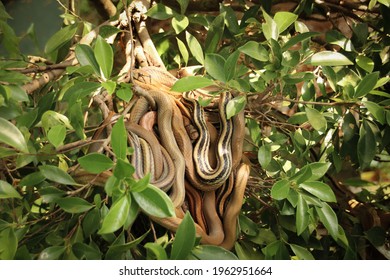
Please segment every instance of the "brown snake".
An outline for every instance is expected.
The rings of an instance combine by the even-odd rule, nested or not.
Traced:
[[[201,243],[218,245],[228,249],[232,248],[236,239],[237,220],[241,209],[244,193],[249,174],[249,165],[241,163],[245,125],[243,111],[232,118],[232,130],[230,138],[231,168],[226,179],[217,184],[208,184],[200,179],[195,168],[193,158],[193,141],[188,133],[188,128],[183,121],[186,117],[191,119],[191,115],[186,107],[180,101],[181,95],[170,91],[171,86],[178,80],[166,71],[152,66],[134,70],[134,78],[133,89],[138,99],[130,112],[126,128],[133,136],[129,136],[137,148],[137,156],[142,163],[134,163],[138,166],[142,166],[142,171],[138,174],[139,178],[146,172],[150,171],[154,179],[153,183],[167,191],[176,209],[176,217],[161,218],[149,217],[169,230],[176,231],[184,216],[183,206],[187,204],[189,210],[194,217],[197,235],[201,238]],[[104,186],[106,180],[112,175],[112,171],[106,171],[97,176],[79,170],[74,176],[77,181],[86,183],[90,181],[95,185]],[[215,128],[209,123],[206,128],[211,134],[211,144],[214,144]],[[207,155],[211,166],[213,166],[214,149],[210,149]],[[157,133],[152,127],[157,126]],[[149,113],[151,108],[156,112]],[[140,159],[146,154],[146,158]]]

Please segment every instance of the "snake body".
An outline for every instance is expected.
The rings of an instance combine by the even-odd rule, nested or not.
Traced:
[[[132,162],[136,170],[136,177],[141,179],[146,173],[151,173],[151,182],[168,193],[175,207],[176,216],[164,218],[149,217],[171,231],[176,231],[184,216],[184,211],[190,211],[194,218],[197,235],[201,238],[201,243],[218,245],[228,249],[232,248],[236,239],[237,225],[237,220],[242,204],[246,184],[249,174],[249,168],[247,164],[241,162],[244,133],[244,112],[239,113],[229,120],[226,119],[226,106],[231,97],[229,92],[224,93],[213,103],[218,104],[219,125],[217,130],[207,119],[207,114],[194,97],[187,93],[183,95],[169,91],[177,79],[162,68],[147,66],[134,71],[133,91],[137,94],[132,98],[138,98],[130,112],[126,125],[129,140],[134,150]],[[97,176],[80,170],[73,177],[78,181],[103,186],[107,180],[112,175],[112,171],[105,171]],[[190,122],[187,120],[193,121],[195,128],[189,133]]]

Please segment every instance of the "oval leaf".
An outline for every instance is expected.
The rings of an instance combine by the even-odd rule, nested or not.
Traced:
[[[98,233],[100,234],[104,234],[111,233],[117,230],[123,226],[126,221],[128,213],[129,213],[130,205],[130,197],[125,195],[120,198],[120,199],[116,201],[107,214],[104,218],[101,229],[100,229]]]
[[[305,109],[307,116],[309,122],[315,130],[320,131],[325,131],[327,127],[327,123],[326,119],[322,113],[315,109],[314,108],[306,107]]]
[[[189,77],[184,77],[175,82],[171,89],[173,91],[180,92],[184,92],[193,90],[213,85],[214,83],[213,81],[207,78],[200,76],[187,76]]]
[[[190,50],[195,59],[201,64],[203,65],[204,63],[204,57],[203,50],[200,44],[196,38],[193,35],[186,31],[186,40]]]
[[[383,125],[386,121],[386,119],[384,107],[381,106],[374,102],[370,101],[362,101],[363,104],[377,121]]]
[[[336,66],[349,65],[353,65],[353,62],[352,62],[346,57],[342,54],[337,52],[327,51],[323,51],[316,53],[306,61],[308,63],[315,66],[320,66],[318,65],[325,66]]]
[[[374,89],[379,78],[379,72],[375,72],[367,75],[360,81],[355,90],[355,98],[360,98],[364,96]]]
[[[89,172],[94,174],[98,174],[113,167],[114,164],[112,160],[106,156],[100,153],[92,153],[84,156],[78,159],[78,161],[83,169],[84,169]]]
[[[273,186],[271,190],[271,197],[277,200],[281,200],[286,198],[288,196],[290,188],[290,182],[287,180],[283,179],[283,180],[276,182]]]
[[[334,194],[332,189],[326,184],[322,182],[316,181],[307,181],[305,182],[300,184],[299,187],[307,191],[308,192],[324,201],[329,202],[336,202],[336,198]]]
[[[63,125],[55,125],[49,130],[48,135],[47,134],[48,139],[53,146],[57,148],[58,146],[62,145],[64,140],[66,136],[66,127]]]
[[[146,188],[141,192],[133,192],[132,195],[135,200],[142,210],[144,212],[149,215],[162,218],[167,217],[171,217],[175,216],[174,208],[173,204],[171,200],[166,193],[154,186],[149,184],[147,188]]]
[[[187,258],[194,246],[196,238],[196,234],[195,225],[193,220],[189,212],[186,213],[176,232],[175,238],[172,244],[172,249],[170,259],[174,260],[185,259]]]
[[[81,198],[77,197],[67,197],[59,199],[56,202],[60,207],[62,209],[66,212],[71,213],[80,213],[85,212],[91,209],[91,208],[95,206]]]
[[[246,105],[247,100],[245,95],[239,95],[230,100],[227,105],[226,110],[226,116],[228,120],[232,117],[236,115],[244,109]]]
[[[63,246],[50,246],[52,247],[48,247],[41,252],[38,257],[39,260],[58,260],[60,257],[65,251],[65,247]]]
[[[75,48],[75,55],[81,66],[88,66],[92,67],[92,68],[95,73],[95,74],[100,75],[99,65],[95,57],[94,53],[92,49],[89,45],[82,44],[78,44]]]
[[[172,26],[175,31],[176,34],[178,34],[185,30],[189,24],[189,18],[183,15],[175,15],[172,19],[172,23],[171,21]]]
[[[298,236],[302,234],[306,229],[309,223],[309,219],[308,206],[306,200],[301,196],[303,195],[298,194],[298,199],[296,213],[296,226],[297,234]]]
[[[338,220],[336,214],[333,210],[327,203],[323,203],[322,207],[319,207],[315,206],[316,211],[320,219],[320,220],[333,238],[337,241],[339,235],[338,226]]]
[[[259,148],[258,153],[258,160],[261,166],[266,169],[270,162],[271,162],[272,156],[271,149],[269,145],[263,145]]]
[[[192,250],[192,253],[197,259],[202,260],[238,260],[237,256],[235,255],[231,252],[223,248],[218,246],[208,245],[201,245],[199,246],[198,246]]]
[[[310,251],[303,247],[295,244],[290,244],[290,246],[292,250],[299,259],[304,260],[315,260],[313,256],[310,252]]]
[[[61,29],[54,34],[47,42],[45,46],[45,53],[50,53],[60,48],[60,47],[64,45],[72,39],[76,33],[77,29],[77,24],[72,24]]]
[[[262,61],[268,61],[269,57],[267,50],[259,43],[254,41],[249,41],[244,45],[238,48],[239,51],[257,60]]]
[[[112,129],[111,138],[111,145],[114,153],[118,159],[123,159],[123,161],[126,157],[127,147],[127,132],[124,123],[123,116],[121,116],[115,124]]]
[[[0,119],[0,142],[4,143],[22,152],[26,153],[30,152],[28,150],[27,144],[23,135],[17,127],[13,124],[5,119],[1,118]]]
[[[110,77],[113,66],[113,51],[110,44],[109,44],[100,36],[98,36],[95,44],[94,51],[94,55],[100,67],[101,71],[103,74],[104,78],[108,79]]]
[[[282,11],[283,12],[277,12],[274,17],[274,21],[275,21],[279,31],[279,33],[281,33],[287,29],[291,24],[295,22],[298,17],[299,16],[295,14],[290,12],[286,12]]]
[[[364,70],[369,73],[371,73],[374,69],[374,65],[375,67],[374,61],[370,58],[363,55],[359,55],[358,57],[357,55],[356,61],[357,65]]]
[[[0,231],[0,260],[13,260],[17,251],[18,245],[18,239],[15,233],[14,229],[9,227],[4,229]]]
[[[21,199],[22,197],[14,188],[14,187],[7,182],[2,180],[0,180],[0,199],[9,198],[17,198]]]
[[[70,175],[63,170],[55,166],[51,165],[44,165],[39,167],[39,171],[40,170],[42,175],[49,180],[62,184],[67,185],[78,185]]]
[[[225,60],[222,56],[217,54],[211,53],[212,54],[207,54],[205,60],[205,68],[208,74],[214,78],[215,79],[224,82],[226,82],[225,75],[224,66],[226,61]]]
[[[358,157],[360,165],[362,169],[369,167],[376,154],[376,141],[374,133],[369,125],[364,119],[363,124],[360,128],[359,138],[358,143]]]

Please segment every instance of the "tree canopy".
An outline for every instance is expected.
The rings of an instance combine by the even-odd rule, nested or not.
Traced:
[[[255,1],[174,0],[94,1],[56,1],[61,11],[60,26],[41,47],[33,25],[19,35],[8,10],[13,0],[0,6],[0,259],[346,259],[390,259],[390,163],[390,95],[389,91],[390,47],[390,0],[342,1]],[[175,119],[176,109],[172,109],[170,123],[185,121],[187,111],[194,135],[192,142],[205,138],[194,119],[197,111],[227,138],[229,125],[235,125],[232,134],[233,166],[221,188],[211,192],[185,187],[184,202],[176,205],[180,195],[172,186],[181,182],[174,174],[168,187],[157,188],[159,181],[152,178],[157,173],[152,158],[142,158],[154,153],[152,141],[147,143],[130,123],[136,113],[135,104],[149,103],[148,110],[140,113],[140,118],[150,112],[157,112],[157,118],[148,133],[155,136],[160,152],[166,175],[179,168],[179,161],[169,149],[176,138],[165,138],[163,107],[172,100],[175,108],[184,108],[179,119]],[[210,222],[212,213],[221,221],[226,241],[211,241],[215,224]],[[33,49],[24,49],[22,43],[26,40],[35,44]],[[196,100],[189,99],[191,93],[206,93]],[[172,95],[164,101],[160,91]],[[150,172],[139,173],[137,165]],[[135,160],[140,152],[140,163]]]

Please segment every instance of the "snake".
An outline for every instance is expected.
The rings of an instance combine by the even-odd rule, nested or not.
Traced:
[[[184,212],[188,210],[194,217],[196,233],[200,238],[202,244],[214,244],[231,250],[237,237],[237,221],[241,208],[245,189],[249,174],[249,165],[241,162],[243,141],[245,125],[243,111],[236,115],[230,120],[226,120],[226,104],[231,99],[229,91],[221,94],[219,103],[219,132],[208,122],[204,110],[193,97],[186,93],[185,97],[192,108],[184,106],[180,95],[169,90],[177,79],[166,71],[157,67],[144,67],[134,71],[133,91],[137,94],[133,98],[138,98],[130,113],[126,127],[133,142],[136,169],[142,170],[137,176],[141,177],[146,173],[152,173],[153,183],[157,185],[159,181],[166,182],[158,186],[169,194],[175,208],[176,216],[164,218],[149,216],[154,221],[175,233],[184,216]],[[75,181],[104,186],[106,180],[112,175],[112,171],[105,171],[98,175],[89,174],[80,169],[75,175]],[[189,120],[194,120],[195,136],[189,135]],[[158,131],[152,129],[157,124]],[[203,172],[203,178],[199,175],[199,171]],[[188,209],[183,206],[188,204]]]
[[[230,99],[230,94],[226,92],[221,93],[219,107],[219,111],[221,127],[219,137],[217,144],[217,166],[213,169],[210,163],[208,153],[209,153],[210,139],[209,131],[204,116],[203,110],[198,101],[191,97],[190,97],[188,92],[183,94],[183,98],[193,104],[193,109],[194,121],[200,134],[199,139],[195,144],[193,157],[194,159],[197,172],[202,182],[209,185],[220,186],[229,177],[232,167],[231,139],[233,128],[231,119],[227,120],[226,117],[226,108],[227,104]]]

